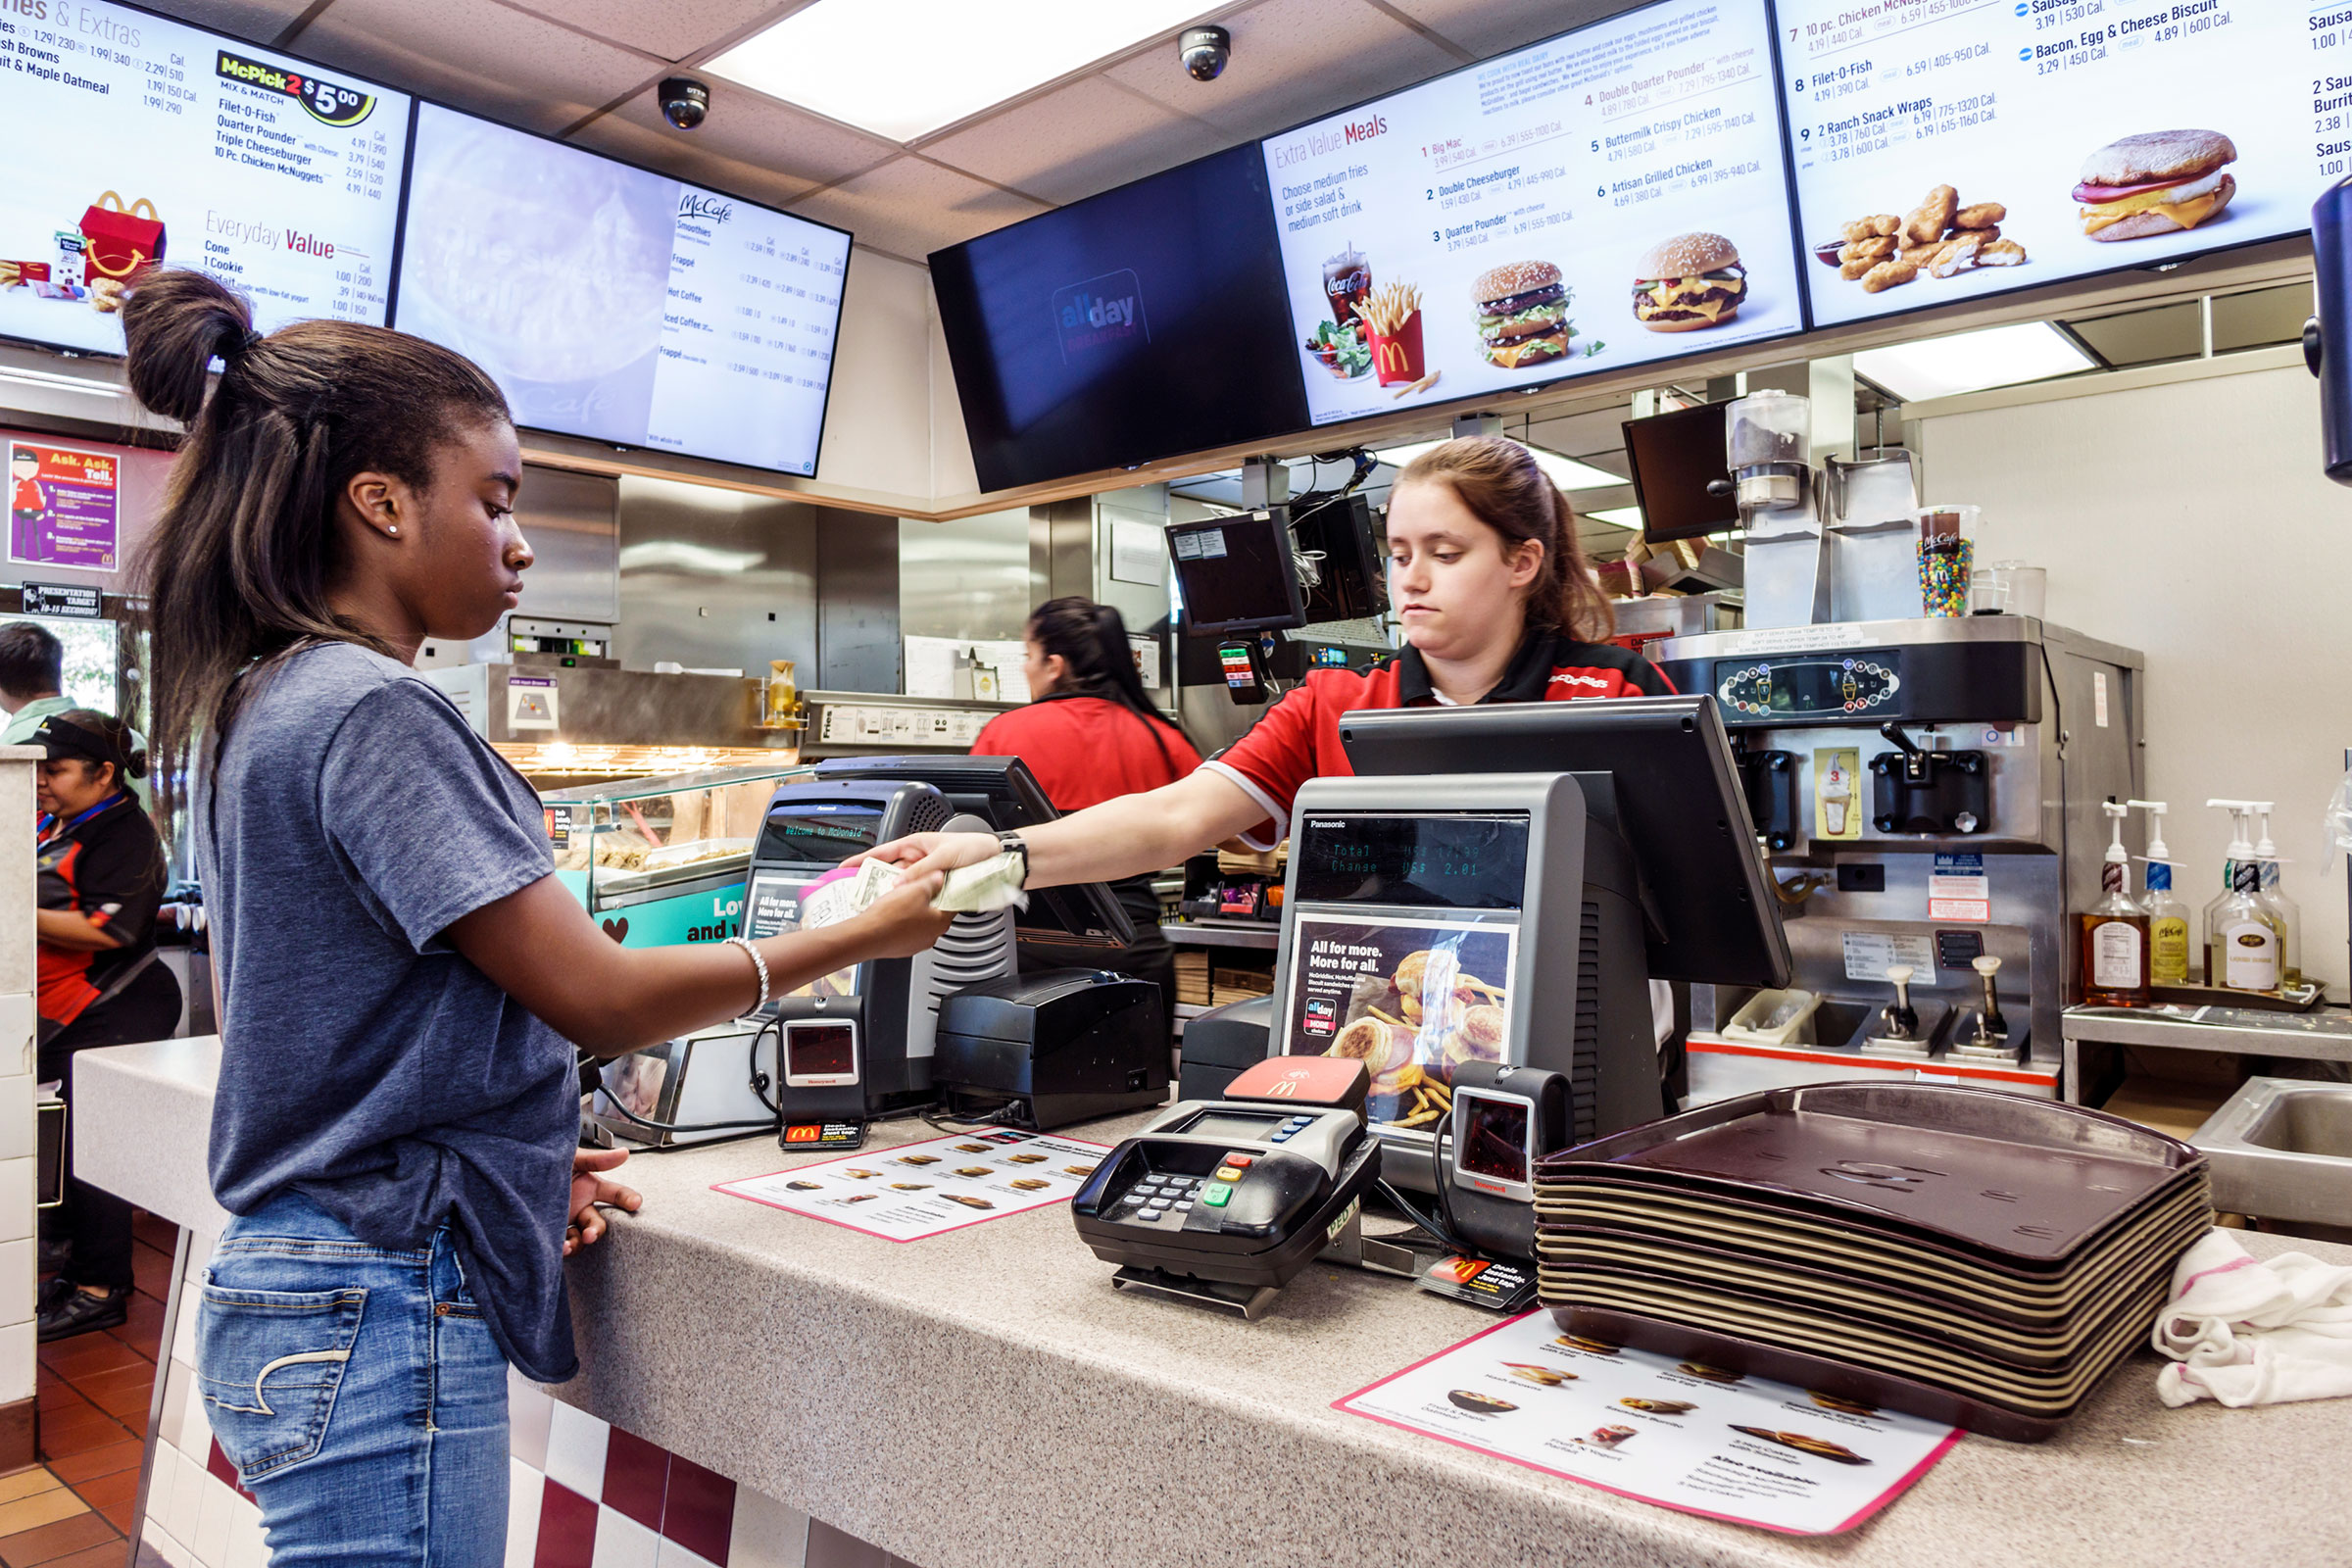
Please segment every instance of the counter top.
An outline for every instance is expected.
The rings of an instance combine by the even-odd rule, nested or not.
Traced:
[[[1832,1563],[1869,1568],[2245,1562],[2288,1568],[2352,1560],[2351,1399],[2230,1412],[2208,1404],[2169,1412],[2154,1398],[2155,1358],[2144,1351],[2108,1380],[2056,1440],[2030,1447],[1971,1437],[1872,1522],[1841,1538],[1789,1538],[1657,1508],[1330,1409],[1331,1402],[1490,1325],[1494,1319],[1382,1276],[1310,1265],[1256,1324],[1116,1292],[1058,1205],[902,1246],[710,1191],[714,1183],[813,1162],[760,1140],[632,1160],[623,1174],[646,1194],[645,1209],[571,1266],[583,1375],[557,1396],[926,1568],[1034,1568],[1034,1564],[1222,1565],[1260,1561],[1466,1568],[1524,1563],[1696,1568]],[[205,1229],[219,1220],[200,1180],[215,1049],[202,1041],[87,1052],[77,1063],[77,1155],[86,1173],[151,1209]],[[2352,1249],[2250,1235],[2257,1255],[2294,1249],[2352,1263]],[[918,1121],[884,1128],[871,1150],[931,1136]],[[1109,1143],[1141,1117],[1060,1130]]]

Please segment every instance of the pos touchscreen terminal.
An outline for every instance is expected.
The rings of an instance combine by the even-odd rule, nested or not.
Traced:
[[[1390,1180],[1430,1187],[1433,1129],[1455,1108],[1455,1082],[1489,1066],[1541,1067],[1568,1081],[1565,1137],[1573,1144],[1665,1113],[1647,979],[1786,985],[1789,958],[1724,731],[1709,697],[1354,712],[1342,717],[1341,733],[1358,776],[1314,780],[1297,798],[1278,966],[1272,1054],[1354,1056],[1372,1073],[1368,1119],[1396,1153]]]

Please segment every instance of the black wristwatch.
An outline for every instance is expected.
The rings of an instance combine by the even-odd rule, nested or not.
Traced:
[[[1000,831],[998,837],[1002,852],[1017,854],[1021,857],[1022,868],[1022,885],[1025,886],[1030,864],[1029,856],[1024,840],[1017,832]]]

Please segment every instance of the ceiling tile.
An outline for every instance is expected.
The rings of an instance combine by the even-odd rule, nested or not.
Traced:
[[[593,121],[567,139],[574,145],[732,195],[777,207],[786,207],[824,182],[780,171],[767,162],[727,156],[713,144],[676,131],[665,125],[648,126],[635,117],[605,115]]]
[[[921,147],[926,156],[1058,204],[1073,201],[1218,150],[1227,140],[1213,129],[1091,75]]]
[[[408,87],[456,107],[543,132],[557,131],[631,89],[659,69],[659,64],[637,53],[589,38],[544,20],[480,0],[335,0],[291,45],[300,52]]]
[[[1210,122],[1232,139],[1265,134],[1446,71],[1460,62],[1414,29],[1361,0],[1264,0],[1222,21],[1234,35],[1232,60],[1218,79],[1204,83],[1193,80],[1179,68],[1172,49],[1151,51],[1110,69],[1111,77],[1172,108]]]
[[[652,88],[633,96],[614,113],[584,125],[575,140],[640,161],[664,148],[678,149],[662,157],[694,162],[664,162],[662,168],[739,171],[727,180],[710,173],[710,183],[755,197],[789,186],[791,195],[869,169],[900,151],[892,144],[714,78],[710,111],[704,124],[688,134],[666,124]]]
[[[1626,10],[1625,0],[1388,0],[1397,11],[1483,59]]]
[[[761,19],[786,14],[797,7],[774,0],[664,0],[661,5],[648,5],[639,0],[511,0],[522,8],[629,47],[674,62],[733,36]]]
[[[909,154],[795,204],[796,213],[852,229],[859,242],[919,263],[932,251],[1042,213],[1047,208]]]
[[[171,0],[163,8],[175,20],[259,43],[269,43],[308,8],[309,0]]]

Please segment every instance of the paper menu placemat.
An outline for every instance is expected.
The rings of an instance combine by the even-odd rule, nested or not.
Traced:
[[[1334,1407],[1626,1496],[1714,1518],[1790,1534],[1823,1535],[1849,1531],[1901,1494],[1959,1441],[1960,1430],[1899,1413],[1833,1406],[1793,1386],[1715,1371],[1656,1353],[1571,1341],[1544,1310],[1515,1317],[1338,1401]]]
[[[909,1242],[1071,1200],[1110,1147],[1083,1140],[1010,1130],[994,1129],[858,1153],[767,1175],[715,1184],[713,1190],[895,1242]]]

